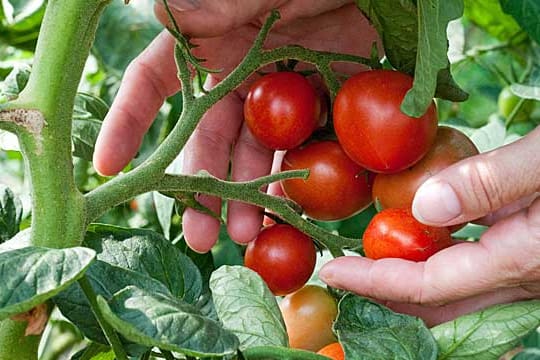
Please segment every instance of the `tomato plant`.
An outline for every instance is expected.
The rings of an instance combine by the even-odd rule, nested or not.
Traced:
[[[257,272],[265,281],[272,292],[276,295],[286,295],[299,289],[308,281],[314,270],[316,259],[316,250],[312,241],[309,237],[293,227],[286,224],[277,224],[263,228],[256,238],[248,244],[245,255],[245,266]]]
[[[343,349],[343,348],[339,342],[335,342],[328,345],[321,349],[317,352],[319,355],[323,355],[333,360],[343,360],[345,359],[345,355]]]
[[[520,102],[521,98],[514,94],[511,90],[509,86],[503,88],[499,94],[497,103],[498,105],[499,112],[503,117],[507,118],[511,115],[515,108],[518,104]],[[529,120],[532,112],[534,108],[534,101],[528,99],[524,99],[523,103],[514,118],[514,122],[525,122]]]
[[[336,338],[332,330],[332,325],[337,315],[337,305],[336,301],[328,291],[320,286],[312,285],[308,285],[295,292],[285,297],[280,304],[281,313],[285,322],[289,339],[290,347],[312,351],[316,351],[327,345],[336,341]]]
[[[407,92],[412,86],[412,78],[400,72],[387,70],[373,70],[359,73],[349,78],[338,92],[333,108],[334,116],[334,126],[339,141],[346,153],[356,162],[371,171],[385,173],[394,173],[409,167],[421,159],[427,152],[435,139],[437,127],[437,118],[435,104],[431,104],[424,115],[417,119],[406,115],[401,111],[400,106]]]
[[[373,185],[373,200],[382,208],[397,208],[410,209],[415,194],[420,185],[430,177],[447,167],[463,159],[478,154],[478,150],[474,144],[467,136],[457,129],[445,126],[440,126],[437,131],[437,135],[433,145],[425,156],[418,162],[411,167],[398,173],[390,174],[376,174]]]
[[[276,72],[262,76],[252,85],[249,91],[244,104],[244,115],[247,126],[258,141],[270,149],[284,150],[294,148],[306,140],[318,126],[321,110],[320,98],[313,87],[306,78],[295,72]]]
[[[363,246],[366,256],[371,259],[394,258],[400,258],[415,261],[424,261],[437,252],[451,245],[451,240],[450,231],[444,227],[434,227],[423,224],[419,222],[414,218],[409,210],[401,209],[386,209],[374,216],[363,235]]]
[[[348,217],[366,208],[371,202],[371,177],[365,169],[351,160],[344,152],[339,144],[334,141],[313,142],[301,147],[287,151],[281,166],[281,171],[302,169],[306,168],[310,170],[308,180],[298,179],[288,179],[281,182],[282,189],[288,197],[298,203],[309,217],[319,220],[336,220]]]

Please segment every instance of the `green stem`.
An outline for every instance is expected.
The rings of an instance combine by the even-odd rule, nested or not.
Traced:
[[[37,353],[40,340],[40,336],[25,336],[24,334],[27,324],[26,322],[15,321],[8,319],[0,321],[0,360],[15,360],[13,359],[37,360]]]
[[[26,120],[26,129],[18,133],[32,185],[32,241],[34,245],[60,248],[78,245],[81,241],[84,233],[85,219],[84,198],[77,189],[74,181],[71,148],[71,126],[74,101],[81,75],[93,41],[99,17],[108,0],[74,0],[70,1],[50,0],[47,6],[36,50],[33,69],[27,85],[17,100],[10,104],[10,108],[25,109],[28,113]]]
[[[107,322],[103,316],[100,310],[96,300],[96,295],[90,283],[86,277],[84,277],[79,280],[79,283],[87,299],[90,304],[92,311],[95,316],[107,339],[112,348],[117,360],[128,360],[128,357],[119,338],[117,334],[114,330]]]

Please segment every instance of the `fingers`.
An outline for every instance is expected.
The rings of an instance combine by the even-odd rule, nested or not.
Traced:
[[[183,173],[193,174],[203,169],[218,177],[223,179],[227,177],[229,167],[231,148],[237,136],[243,118],[242,103],[235,93],[231,93],[215,105],[206,113],[184,149]],[[219,234],[220,224],[217,219],[188,208],[182,216],[185,240],[192,249],[199,252],[207,252],[215,243]],[[221,201],[214,197],[200,196],[199,201],[218,215],[221,211]],[[217,81],[209,75],[206,86],[211,87],[215,85]]]
[[[438,173],[425,182],[418,190],[415,196],[412,207],[414,216],[420,221],[427,224],[438,226],[446,226],[462,223],[482,217],[524,197],[531,195],[540,190],[540,154],[538,150],[540,143],[540,127],[520,140],[491,152],[478,155],[462,161]]]
[[[93,160],[95,169],[101,174],[108,176],[116,174],[126,166],[136,154],[144,135],[157,114],[165,99],[180,90],[180,83],[176,76],[176,67],[173,54],[174,42],[173,38],[163,31],[128,67],[117,95],[104,121],[97,140]]]
[[[248,181],[269,174],[272,165],[273,151],[260,144],[253,136],[244,124],[234,149],[234,153],[232,165],[232,181]],[[244,203],[232,201],[228,205],[228,233],[233,240],[239,243],[246,243],[252,240],[257,235],[260,230],[263,217],[263,209],[256,206]]]

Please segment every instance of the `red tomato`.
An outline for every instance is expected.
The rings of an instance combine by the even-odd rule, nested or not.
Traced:
[[[304,169],[310,169],[308,180],[298,179],[289,179],[281,182],[282,189],[286,196],[298,203],[309,217],[319,220],[336,220],[348,217],[366,208],[371,202],[371,178],[366,170],[348,157],[336,141],[323,141],[310,143],[302,147],[287,151],[281,166],[281,171]]]
[[[384,173],[394,173],[409,167],[421,159],[427,152],[435,140],[437,128],[437,116],[434,104],[430,105],[426,113],[421,118],[412,118],[402,113],[400,107],[405,94],[412,86],[413,79],[407,75],[396,71],[384,70],[374,70],[359,73],[347,80],[339,91],[335,101],[333,110],[335,130],[339,141],[346,153],[355,161],[369,170]]]
[[[248,244],[244,258],[245,266],[257,272],[263,279],[274,294],[278,296],[289,294],[299,289],[308,281],[312,274],[316,263],[316,249],[312,241],[309,237],[290,225],[284,224],[275,224],[262,229],[256,238]]]
[[[434,227],[423,224],[417,221],[412,215],[410,211],[403,209],[386,209],[373,217],[366,230],[363,237],[363,245],[366,257],[373,259],[390,258],[400,258],[415,261],[424,261],[437,252],[451,245],[451,240],[450,231],[445,227]]]
[[[398,173],[392,174],[377,174],[374,181],[373,188],[373,200],[382,208],[397,208],[410,209],[415,194],[420,185],[430,177],[447,167],[465,158],[479,154],[478,150],[472,141],[464,134],[458,130],[449,127],[441,126],[438,130],[435,142],[427,154],[417,163],[408,169]]]
[[[336,342],[326,346],[317,352],[317,354],[326,356],[327,357],[333,360],[344,360],[345,356],[343,348],[340,343]]]
[[[332,330],[332,326],[338,311],[337,302],[327,290],[319,286],[311,285],[307,285],[298,291],[285,297],[279,305],[286,326],[290,347],[314,352],[331,343],[335,342],[336,338]]]
[[[258,141],[270,149],[279,150],[291,149],[298,146],[306,140],[318,126],[321,109],[320,98],[315,89],[302,75],[292,72],[276,72],[264,76],[254,83],[250,89],[244,104],[244,115],[246,123],[251,132]]]

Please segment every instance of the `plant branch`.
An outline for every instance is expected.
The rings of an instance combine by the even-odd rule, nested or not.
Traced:
[[[257,347],[252,347],[245,350],[242,353],[246,358],[251,360],[262,359],[278,359],[301,360],[325,360],[329,359],[325,356],[321,355],[308,351],[286,348],[281,347],[265,346],[259,346]]]
[[[107,322],[103,316],[100,310],[96,300],[96,294],[87,278],[85,276],[78,281],[91,307],[92,311],[95,316],[107,339],[112,348],[117,360],[128,360],[128,357],[119,338],[117,334],[114,330]]]

